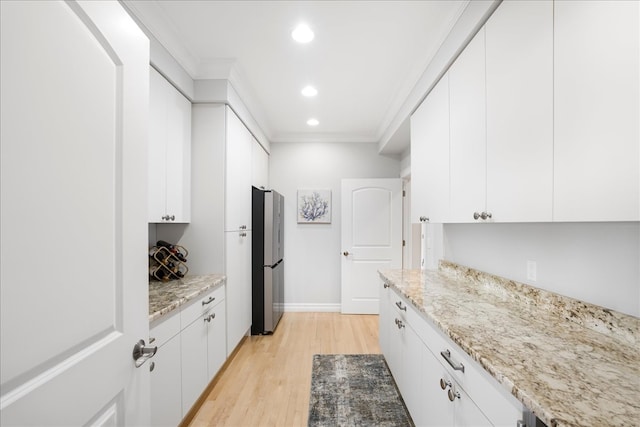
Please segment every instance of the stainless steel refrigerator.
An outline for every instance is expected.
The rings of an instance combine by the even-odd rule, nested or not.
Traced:
[[[272,190],[263,190],[253,187],[252,192],[252,311],[252,324],[251,331],[253,335],[270,334],[275,330],[284,310],[284,234],[284,196]]]

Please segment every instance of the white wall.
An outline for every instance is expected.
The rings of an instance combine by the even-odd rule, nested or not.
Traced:
[[[285,311],[339,311],[341,298],[340,270],[341,264],[341,196],[340,191],[342,178],[399,178],[400,168],[399,160],[378,155],[376,144],[354,143],[272,143],[270,159],[270,186],[285,196]],[[296,224],[296,195],[298,189],[332,189],[332,224]]]
[[[632,315],[640,316],[640,222],[628,223],[537,223],[515,224],[445,224],[444,231],[445,259],[470,267]],[[527,264],[529,260],[537,262],[537,281],[527,280]]]

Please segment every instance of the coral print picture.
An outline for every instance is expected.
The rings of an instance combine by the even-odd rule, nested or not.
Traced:
[[[298,190],[298,223],[319,223],[326,224],[331,223],[331,190]]]

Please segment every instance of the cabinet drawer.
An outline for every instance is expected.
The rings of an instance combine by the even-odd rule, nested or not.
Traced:
[[[181,328],[183,329],[199,317],[225,299],[225,288],[223,284],[213,290],[196,298],[191,302],[183,307],[180,313],[180,318]]]
[[[430,321],[418,313],[413,307],[409,307],[407,321],[411,324],[422,341],[426,344],[427,348],[439,361],[447,372],[469,396],[495,426],[513,426],[514,421],[522,417],[523,405],[504,388],[478,363],[474,360]],[[449,358],[454,365],[463,364],[464,372],[457,370],[445,359],[441,353],[446,351],[450,354]]]
[[[179,311],[175,311],[167,317],[163,317],[151,323],[149,337],[150,337],[150,344],[160,347],[173,337],[179,334],[181,327]],[[151,341],[152,339],[156,339],[152,342]]]

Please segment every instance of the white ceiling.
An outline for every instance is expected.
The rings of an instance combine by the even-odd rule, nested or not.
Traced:
[[[125,4],[194,79],[229,78],[271,142],[301,141],[379,142],[403,103],[467,4],[468,0],[377,1],[224,1],[126,0]],[[305,45],[294,42],[289,34],[299,22],[306,22],[315,33],[315,40]],[[299,92],[307,84],[313,84],[319,92],[315,98],[305,98]],[[310,128],[305,122],[311,117],[318,118],[320,125]],[[408,146],[408,137],[407,144],[397,144],[400,150]]]

